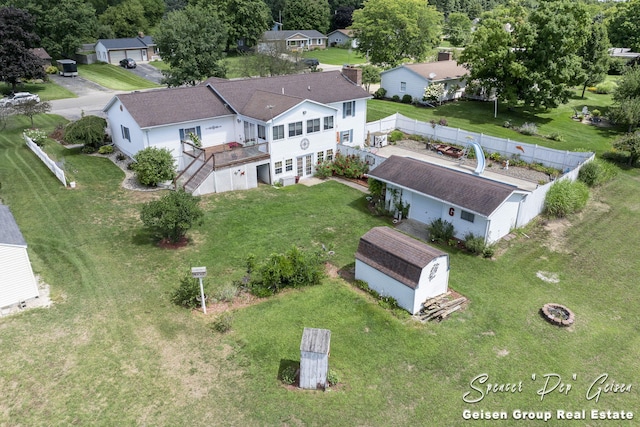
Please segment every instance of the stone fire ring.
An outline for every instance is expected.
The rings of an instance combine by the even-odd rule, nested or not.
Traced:
[[[575,319],[575,315],[571,310],[564,306],[559,304],[552,303],[548,303],[543,306],[541,310],[543,317],[551,323],[558,326],[569,326],[573,324]]]

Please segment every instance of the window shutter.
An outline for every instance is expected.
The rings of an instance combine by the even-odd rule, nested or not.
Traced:
[[[202,134],[201,136],[201,128],[202,127],[198,126],[196,128],[196,133],[199,138],[201,138]]]
[[[185,138],[184,129],[179,129],[179,131],[180,141],[184,141]]]
[[[353,130],[349,130],[349,142],[353,142]]]
[[[352,101],[352,116],[355,116],[355,112],[356,102],[354,101]]]

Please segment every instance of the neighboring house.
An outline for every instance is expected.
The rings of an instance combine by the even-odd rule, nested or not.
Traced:
[[[127,58],[131,58],[135,60],[144,62],[157,59],[158,55],[157,47],[151,36],[142,36],[132,38],[106,39],[99,39],[95,45],[95,50],[98,61],[119,65],[120,60]]]
[[[442,83],[445,87],[445,94],[441,101],[457,99],[461,97],[464,92],[465,82],[468,70],[451,59],[427,63],[405,64],[389,70],[381,72],[381,80],[380,87],[386,90],[386,97],[390,98],[396,95],[400,98],[408,94],[416,101],[422,102],[425,90],[425,88],[434,83]]]
[[[116,95],[104,108],[115,145],[130,157],[148,146],[170,149],[174,155],[180,175],[176,183],[195,194],[218,192],[256,187],[259,181],[270,184],[281,182],[287,184],[313,176],[317,163],[334,157],[338,141],[349,146],[363,145],[366,137],[366,103],[370,96],[362,87],[355,84],[361,70],[347,67],[344,71],[337,71],[235,80],[212,78],[195,87],[173,88]],[[201,142],[201,149],[191,143],[190,134],[196,135]]]
[[[524,225],[518,222],[520,210],[530,192],[508,184],[499,182],[483,177],[407,157],[391,156],[370,172],[369,177],[386,183],[386,203],[391,207],[401,203],[405,206],[409,206],[408,217],[428,225],[438,219],[446,220],[454,225],[455,237],[462,240],[469,233],[482,238],[489,244],[496,242],[516,227]]]
[[[42,61],[42,64],[45,69],[50,66],[52,65],[52,58],[44,48],[33,48],[29,50]]]
[[[352,30],[346,29],[338,29],[333,31],[327,35],[328,44],[333,47],[338,46],[347,46],[351,48],[357,48],[358,44],[357,40],[354,36]]]
[[[425,300],[447,292],[449,275],[449,255],[444,252],[389,227],[376,227],[367,232],[360,240],[355,257],[355,278],[367,282],[368,286],[383,296],[391,296],[397,301],[399,306],[414,314],[420,311]]]
[[[0,204],[0,308],[8,307],[39,296],[38,286],[32,270],[27,251],[27,244],[8,206]]]
[[[318,49],[325,49],[328,38],[317,30],[282,30],[280,31],[267,31],[263,34],[262,38],[258,44],[258,51],[262,51],[269,50],[269,45],[272,44],[284,43],[287,49],[293,51],[298,51]]]

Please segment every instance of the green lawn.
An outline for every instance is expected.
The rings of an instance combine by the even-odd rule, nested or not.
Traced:
[[[31,93],[38,94],[42,101],[49,101],[58,99],[73,98],[77,97],[77,95],[63,87],[60,86],[52,82],[46,82],[42,83],[25,83],[19,86],[18,91],[30,92]],[[5,95],[11,92],[11,86],[3,82],[0,82],[0,93]]]
[[[349,49],[334,47],[330,47],[325,49],[319,49],[303,52],[301,56],[304,58],[317,58],[321,64],[339,65],[350,64],[362,64],[367,62],[365,57],[354,49]]]
[[[190,246],[177,250],[163,250],[153,245],[139,218],[140,204],[160,196],[163,192],[135,193],[120,187],[124,174],[107,159],[56,146],[50,147],[74,173],[78,188],[65,189],[23,144],[20,135],[28,120],[13,116],[0,136],[0,199],[11,208],[27,242],[34,270],[51,286],[54,306],[0,319],[0,386],[0,425],[325,425],[348,426],[470,425],[460,415],[465,408],[476,410],[637,410],[637,392],[602,395],[599,402],[584,399],[587,388],[601,373],[608,373],[610,382],[638,383],[640,304],[636,286],[640,261],[634,248],[640,236],[637,223],[640,170],[623,171],[616,180],[593,193],[587,211],[566,221],[573,226],[550,232],[541,225],[532,225],[501,247],[509,249],[493,261],[451,252],[450,286],[470,299],[469,308],[439,324],[421,324],[395,318],[342,279],[333,278],[314,288],[292,291],[234,313],[233,330],[222,337],[208,327],[216,314],[206,316],[171,305],[169,295],[192,266],[207,265],[209,292],[243,276],[245,258],[252,253],[260,259],[295,245],[309,249],[329,244],[336,252],[332,262],[340,269],[351,268],[359,237],[370,228],[390,222],[369,215],[363,193],[332,181],[313,186],[269,187],[202,197],[205,222],[189,232]],[[331,392],[304,392],[284,389],[276,378],[280,365],[297,360],[303,327],[329,328],[332,332],[330,364],[343,383]],[[487,372],[491,383],[523,383],[522,393],[490,394],[479,404],[465,404],[461,399],[473,377]],[[564,303],[576,312],[576,324],[567,330],[554,327],[541,320],[538,310],[546,302]],[[535,393],[543,386],[542,375],[556,373],[573,386],[568,396],[555,392],[542,399]],[[54,116],[37,116],[36,126],[50,130],[65,120]],[[539,272],[559,278],[556,284],[536,277]],[[588,421],[590,426],[612,426],[612,421]],[[476,421],[474,425],[496,425],[491,421]],[[540,425],[524,421],[517,425]]]
[[[127,91],[152,88],[162,87],[162,86],[136,75],[120,67],[114,65],[103,63],[97,63],[88,65],[78,65],[78,70],[79,76],[83,77],[109,89]]]

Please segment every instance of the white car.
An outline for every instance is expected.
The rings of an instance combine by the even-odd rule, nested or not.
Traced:
[[[0,106],[5,107],[9,106],[13,106],[31,101],[40,102],[40,97],[36,94],[32,94],[28,92],[17,92],[1,99],[0,100]]]

